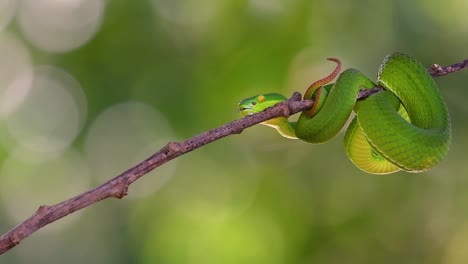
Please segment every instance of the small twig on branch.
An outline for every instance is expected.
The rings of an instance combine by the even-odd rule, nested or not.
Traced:
[[[314,104],[312,100],[301,100],[301,95],[296,91],[290,99],[265,110],[260,113],[248,116],[211,130],[184,141],[178,142],[171,142],[145,160],[112,179],[93,189],[57,204],[49,206],[47,205],[40,206],[38,210],[29,218],[4,234],[0,238],[0,253],[1,255],[17,245],[24,239],[39,229],[46,225],[77,211],[109,197],[122,198],[127,195],[128,187],[134,182],[144,175],[165,163],[184,154],[227,136],[241,133],[244,129],[273,118],[282,116],[287,117],[310,108]],[[433,77],[437,77],[456,72],[468,67],[468,60],[445,67],[434,64],[428,70]],[[359,93],[357,99],[362,99],[383,89],[376,87],[369,90],[364,90]]]
[[[468,68],[468,59],[465,59],[464,61],[457,63],[444,67],[442,67],[438,64],[433,64],[428,70],[431,75],[431,76],[436,77],[444,76],[445,75],[463,70],[464,69]]]

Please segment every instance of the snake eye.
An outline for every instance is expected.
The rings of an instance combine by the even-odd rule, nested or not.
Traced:
[[[265,100],[265,96],[261,95],[259,95],[257,99],[258,99],[259,102],[264,102]]]

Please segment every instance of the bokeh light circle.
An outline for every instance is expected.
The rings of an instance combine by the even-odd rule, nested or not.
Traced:
[[[276,15],[279,15],[285,12],[285,8],[287,4],[289,4],[290,3],[285,1],[279,0],[249,0],[248,2],[252,12],[258,16],[264,17],[267,16],[271,16],[276,17]]]
[[[248,144],[241,138],[232,138],[229,143],[225,143],[219,142],[218,145],[213,147],[213,151],[210,155],[204,155],[202,150],[196,155],[191,155],[189,159],[185,159],[183,163],[177,168],[177,175],[161,195],[167,204],[174,204],[173,209],[179,213],[185,220],[201,223],[217,223],[222,222],[231,217],[242,215],[251,207],[255,200],[262,177],[262,172],[263,168],[256,163],[256,158],[247,146]],[[232,157],[238,157],[239,163],[232,163]],[[228,148],[230,153],[224,153]],[[218,151],[214,150],[215,147],[219,147]]]
[[[71,76],[63,70],[49,66],[39,66],[34,69],[31,88],[23,88],[13,85],[4,94],[4,101],[20,102],[15,104],[14,110],[10,110],[5,118],[5,126],[11,138],[24,147],[35,152],[52,154],[57,153],[62,151],[70,145],[79,133],[87,115],[87,105],[85,96],[78,82]],[[15,84],[29,84],[26,82],[18,82]]]
[[[173,132],[168,122],[164,116],[156,110],[150,106],[139,102],[130,101],[115,105],[110,107],[100,114],[92,124],[86,138],[85,147],[86,155],[90,161],[93,173],[100,182],[110,179],[120,173],[146,158],[165,145],[168,141],[173,140]],[[138,197],[155,192],[160,187],[172,176],[175,168],[175,161],[172,161],[146,176],[144,180],[135,182],[131,187],[129,197]]]
[[[23,157],[33,155],[20,147],[12,152],[10,156],[4,161],[0,171],[0,176],[1,200],[9,216],[16,222],[22,221],[34,213],[40,205],[49,205],[57,203],[69,198],[73,195],[86,191],[90,186],[90,180],[88,166],[81,154],[74,150],[70,149],[61,155],[47,160],[34,160]],[[77,217],[67,217],[67,220],[53,225],[53,229],[62,227]]]
[[[30,87],[32,79],[32,60],[29,52],[21,41],[17,39],[14,35],[3,32],[4,33],[0,33],[0,119],[13,110],[14,107],[22,100],[20,96],[16,96],[15,99],[5,94],[9,90],[16,93],[17,95],[26,93]]]
[[[152,0],[151,2],[154,10],[157,14],[160,17],[168,22],[179,25],[186,26],[196,31],[202,31],[212,26],[211,22],[220,14],[226,3],[222,1],[202,0],[183,0],[179,1],[167,0]]]
[[[0,0],[0,31],[4,29],[10,22],[13,18],[15,14],[19,0]]]
[[[241,201],[234,200],[234,195],[235,189],[234,183],[228,172],[221,170],[215,159],[211,159],[200,154],[188,161],[184,162],[184,166],[178,171],[177,176],[171,183],[171,185],[165,193],[164,198],[170,203],[176,205],[175,209],[179,211],[184,217],[184,218],[200,222],[219,222],[224,220],[233,214],[234,206]],[[245,196],[253,196],[247,185]],[[251,185],[256,188],[256,183]],[[250,206],[251,199],[247,202]],[[208,220],[206,215],[210,215]]]
[[[100,26],[104,12],[105,2],[102,0],[69,0],[65,1],[49,0],[23,0],[18,11],[19,26],[28,40],[37,47],[50,52],[66,52],[77,48],[88,42],[98,30]]]

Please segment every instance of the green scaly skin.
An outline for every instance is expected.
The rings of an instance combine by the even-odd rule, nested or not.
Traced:
[[[298,138],[309,143],[323,143],[335,136],[345,124],[354,109],[356,115],[345,133],[345,148],[350,159],[361,170],[374,174],[387,174],[402,170],[409,172],[419,172],[427,170],[438,164],[448,152],[451,139],[450,119],[446,105],[433,79],[422,65],[411,57],[403,54],[396,53],[387,55],[378,72],[377,84],[355,69],[348,69],[342,72],[334,84],[318,88],[309,98],[314,98],[317,104],[311,113],[302,112],[297,122],[290,122],[285,118],[277,118],[261,123],[274,128],[283,136],[289,138]],[[254,114],[287,99],[279,94],[271,93],[244,99],[238,104],[242,115]],[[356,101],[359,90],[372,88],[376,86],[383,87],[384,91],[374,94],[363,100]],[[318,91],[323,92],[320,97]]]
[[[287,98],[280,94],[274,93],[268,93],[270,94],[259,95],[249,98],[243,100],[239,103],[240,111],[243,116],[254,114],[262,111],[269,107],[273,106],[283,101],[287,100]],[[262,124],[274,128],[284,137],[292,139],[297,139],[295,132],[295,128],[296,122],[289,122],[286,118],[282,117],[277,117],[279,118],[274,118],[261,123]]]

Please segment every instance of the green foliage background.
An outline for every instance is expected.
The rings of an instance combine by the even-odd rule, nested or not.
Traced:
[[[70,217],[73,222],[56,231],[53,227],[57,222],[33,235],[0,259],[4,263],[270,263],[468,263],[468,158],[467,93],[468,73],[462,72],[436,79],[452,115],[453,144],[447,158],[433,170],[420,174],[399,173],[385,176],[368,175],[356,169],[348,159],[342,146],[342,135],[325,144],[315,145],[284,139],[263,125],[250,128],[240,135],[229,137],[180,158],[172,165],[167,182],[149,195],[138,197],[136,189],[131,188],[125,200],[106,200]],[[172,132],[144,154],[148,155],[169,140],[181,140],[239,118],[236,107],[239,100],[258,93],[304,91],[308,84],[330,71],[334,65],[324,59],[328,57],[341,57],[345,66],[359,69],[374,77],[382,58],[389,52],[398,51],[412,55],[428,66],[433,63],[450,64],[468,57],[468,19],[464,11],[468,6],[464,1],[371,1],[365,0],[343,1],[274,0],[270,1],[224,0],[137,1],[109,0],[106,6],[101,27],[90,41],[78,49],[63,53],[50,53],[29,45],[35,64],[51,64],[66,70],[81,84],[88,102],[86,122],[72,148],[86,155],[86,140],[96,119],[111,106],[128,101],[143,103],[152,107],[166,119]],[[37,205],[58,202],[41,198],[41,194],[69,188],[50,184],[44,180],[27,187],[40,190],[34,196],[23,193],[14,206],[20,208],[29,200]],[[136,159],[120,161],[114,174],[102,175],[92,171],[88,189],[101,183],[135,163]],[[0,232],[5,232],[18,223],[7,214],[5,202],[0,200]],[[152,189],[152,178],[163,176],[156,172],[141,179],[137,184]],[[129,142],[141,139],[153,129],[128,135]],[[6,31],[23,38],[17,24],[13,22]],[[0,163],[13,153],[7,148],[0,148]],[[82,188],[64,193],[62,200],[87,189]],[[170,7],[170,16],[163,16],[157,9]],[[6,177],[15,178],[14,174],[1,174],[0,188]],[[119,125],[125,127],[133,121],[122,118]],[[118,131],[118,126],[103,140],[114,140],[112,133]],[[160,125],[149,120],[149,126],[157,130]],[[92,165],[94,156],[86,156],[85,161]],[[103,167],[116,165],[111,160]]]

